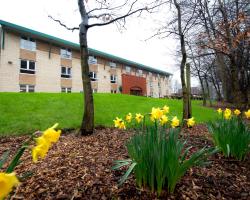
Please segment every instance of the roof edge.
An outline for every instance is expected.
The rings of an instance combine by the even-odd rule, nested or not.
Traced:
[[[10,29],[15,31],[33,35],[38,37],[38,38],[53,42],[53,43],[58,44],[64,45],[70,47],[74,49],[79,49],[80,45],[76,43],[66,40],[47,34],[31,29],[15,24],[6,21],[0,20],[0,25],[2,25],[2,27],[6,27]],[[92,48],[88,48],[90,53],[101,57],[106,57],[112,60],[116,61],[139,68],[152,72],[166,75],[170,76],[174,74],[161,70],[145,65],[139,63],[123,58],[104,52]]]

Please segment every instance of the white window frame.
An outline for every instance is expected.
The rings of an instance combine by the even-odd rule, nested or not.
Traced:
[[[60,52],[61,58],[68,59],[72,59],[72,53],[71,49],[67,48],[61,48]]]
[[[24,36],[22,36],[20,40],[20,48],[23,49],[29,50],[32,51],[36,51],[36,42],[33,38]]]
[[[131,67],[130,66],[127,66],[125,67],[126,73],[131,73]]]
[[[143,71],[140,69],[137,70],[138,76],[143,76]]]
[[[72,88],[70,87],[61,87],[61,92],[64,93],[71,93],[72,92]]]
[[[111,76],[110,74],[110,82],[113,83],[117,83],[117,76],[112,74]]]
[[[114,94],[118,93],[117,92],[117,90],[115,90],[111,89],[111,93]]]
[[[97,73],[93,71],[94,72],[90,72],[89,74],[89,78],[90,76],[91,81],[97,81],[98,80],[97,75]]]
[[[153,86],[153,82],[151,80],[149,83],[150,88],[154,87]]]
[[[61,67],[61,78],[65,78],[68,79],[72,78],[72,67],[62,66]],[[66,73],[62,73],[62,68],[66,68]]]
[[[36,72],[36,62],[31,60],[28,60],[20,59],[20,73],[23,74],[35,74]],[[24,60],[26,63],[26,68],[22,68],[21,64]],[[34,64],[34,69],[30,69],[30,62],[33,62]]]
[[[92,89],[92,93],[97,93],[97,89]]]
[[[115,62],[109,62],[110,69],[111,68],[116,68],[117,66]]]
[[[93,56],[89,56],[88,59],[88,64],[97,64],[97,57]]]
[[[29,93],[34,92],[35,92],[35,85],[24,84],[20,84],[19,86],[20,90],[20,92],[25,92],[26,93],[31,92]],[[23,89],[26,91],[24,91],[20,88],[22,88],[23,86]]]

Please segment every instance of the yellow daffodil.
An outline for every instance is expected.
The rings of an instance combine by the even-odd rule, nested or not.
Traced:
[[[0,173],[0,199],[3,199],[5,197],[12,191],[13,187],[17,186],[19,183],[19,182],[15,174],[16,173]]]
[[[125,118],[128,123],[130,123],[132,119],[132,114],[130,113],[128,113]]]
[[[240,110],[236,109],[235,108],[234,113],[237,117],[238,116],[241,114]]]
[[[48,141],[54,143],[58,141],[61,134],[61,130],[56,131],[55,129],[58,125],[58,123],[55,124],[55,125],[45,131],[44,130],[43,137]]]
[[[232,113],[230,109],[226,108],[224,112],[224,118],[227,119],[227,120],[231,118]]]
[[[221,114],[222,113],[222,109],[220,108],[218,109],[217,110],[218,114]]]
[[[187,122],[187,126],[189,127],[193,127],[195,123],[193,116],[192,118],[188,119]]]
[[[163,115],[160,119],[160,123],[162,126],[168,122],[168,117],[165,115]]]
[[[152,121],[159,120],[163,115],[163,110],[162,110],[159,108],[154,108],[153,106],[151,113],[150,118]]]
[[[136,117],[135,118],[137,122],[138,123],[139,123],[143,120],[144,116],[139,113],[136,113]]]
[[[169,112],[169,107],[165,105],[162,109],[164,114],[168,114]]]
[[[126,129],[124,121],[120,118],[116,117],[116,118],[117,119],[113,120],[116,128],[122,129]]]
[[[58,123],[43,132],[42,136],[39,137],[35,139],[36,143],[36,146],[32,148],[32,154],[33,162],[37,163],[38,159],[44,159],[47,154],[52,144],[53,143],[57,142],[60,136],[61,132],[61,130],[56,131],[55,129],[58,125]]]
[[[178,127],[179,125],[179,121],[177,117],[176,116],[172,118],[174,119],[171,120],[172,123],[171,124],[172,128]]]
[[[247,109],[249,110],[245,112],[245,115],[248,120],[250,117],[250,109]]]

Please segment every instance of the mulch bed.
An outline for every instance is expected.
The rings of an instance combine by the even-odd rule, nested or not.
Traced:
[[[119,188],[116,183],[126,170],[111,171],[114,160],[127,158],[127,152],[125,146],[126,142],[132,133],[115,129],[108,128],[96,129],[94,135],[82,137],[78,136],[72,133],[62,135],[59,142],[53,146],[46,158],[37,164],[33,164],[30,152],[26,152],[22,159],[22,163],[17,167],[16,172],[19,175],[24,172],[31,171],[35,174],[22,182],[13,195],[11,199],[40,199],[84,199],[88,200],[95,199],[99,199],[103,200],[110,199],[191,199],[250,199],[250,155],[244,162],[239,162],[232,159],[227,159],[218,154],[211,157],[212,163],[208,166],[201,168],[195,167],[189,170],[177,186],[174,194],[171,195],[164,191],[161,198],[152,193],[146,188],[141,189],[136,187],[134,177],[130,176],[126,183]],[[195,149],[212,145],[206,128],[202,125],[198,125],[192,129],[185,130],[185,135],[189,135],[189,142]],[[14,137],[0,138],[0,156],[7,148],[14,152],[26,137]]]

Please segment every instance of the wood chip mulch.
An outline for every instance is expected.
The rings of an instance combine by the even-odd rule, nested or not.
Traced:
[[[95,130],[95,134],[83,137],[71,133],[62,135],[59,142],[53,146],[46,158],[36,164],[32,163],[32,158],[28,150],[23,157],[22,162],[16,169],[16,173],[20,175],[24,172],[32,171],[33,175],[24,180],[12,195],[12,199],[23,199],[28,200],[41,199],[87,199],[85,200],[98,199],[104,200],[111,199],[174,199],[178,200],[185,199],[250,199],[250,154],[245,161],[240,162],[232,159],[227,159],[218,154],[211,157],[212,163],[208,166],[202,168],[194,167],[188,171],[182,179],[177,185],[175,192],[171,195],[164,191],[160,197],[158,197],[146,188],[137,188],[133,175],[128,179],[125,184],[120,187],[117,186],[117,182],[126,170],[111,171],[114,160],[128,158],[125,146],[126,142],[131,135],[129,131],[122,131],[115,129],[105,128]],[[184,130],[189,139],[189,144],[196,148],[194,149],[212,145],[205,125],[198,125],[192,129]],[[8,137],[0,138],[0,156],[6,149],[10,149],[13,153],[19,147],[26,137]]]

